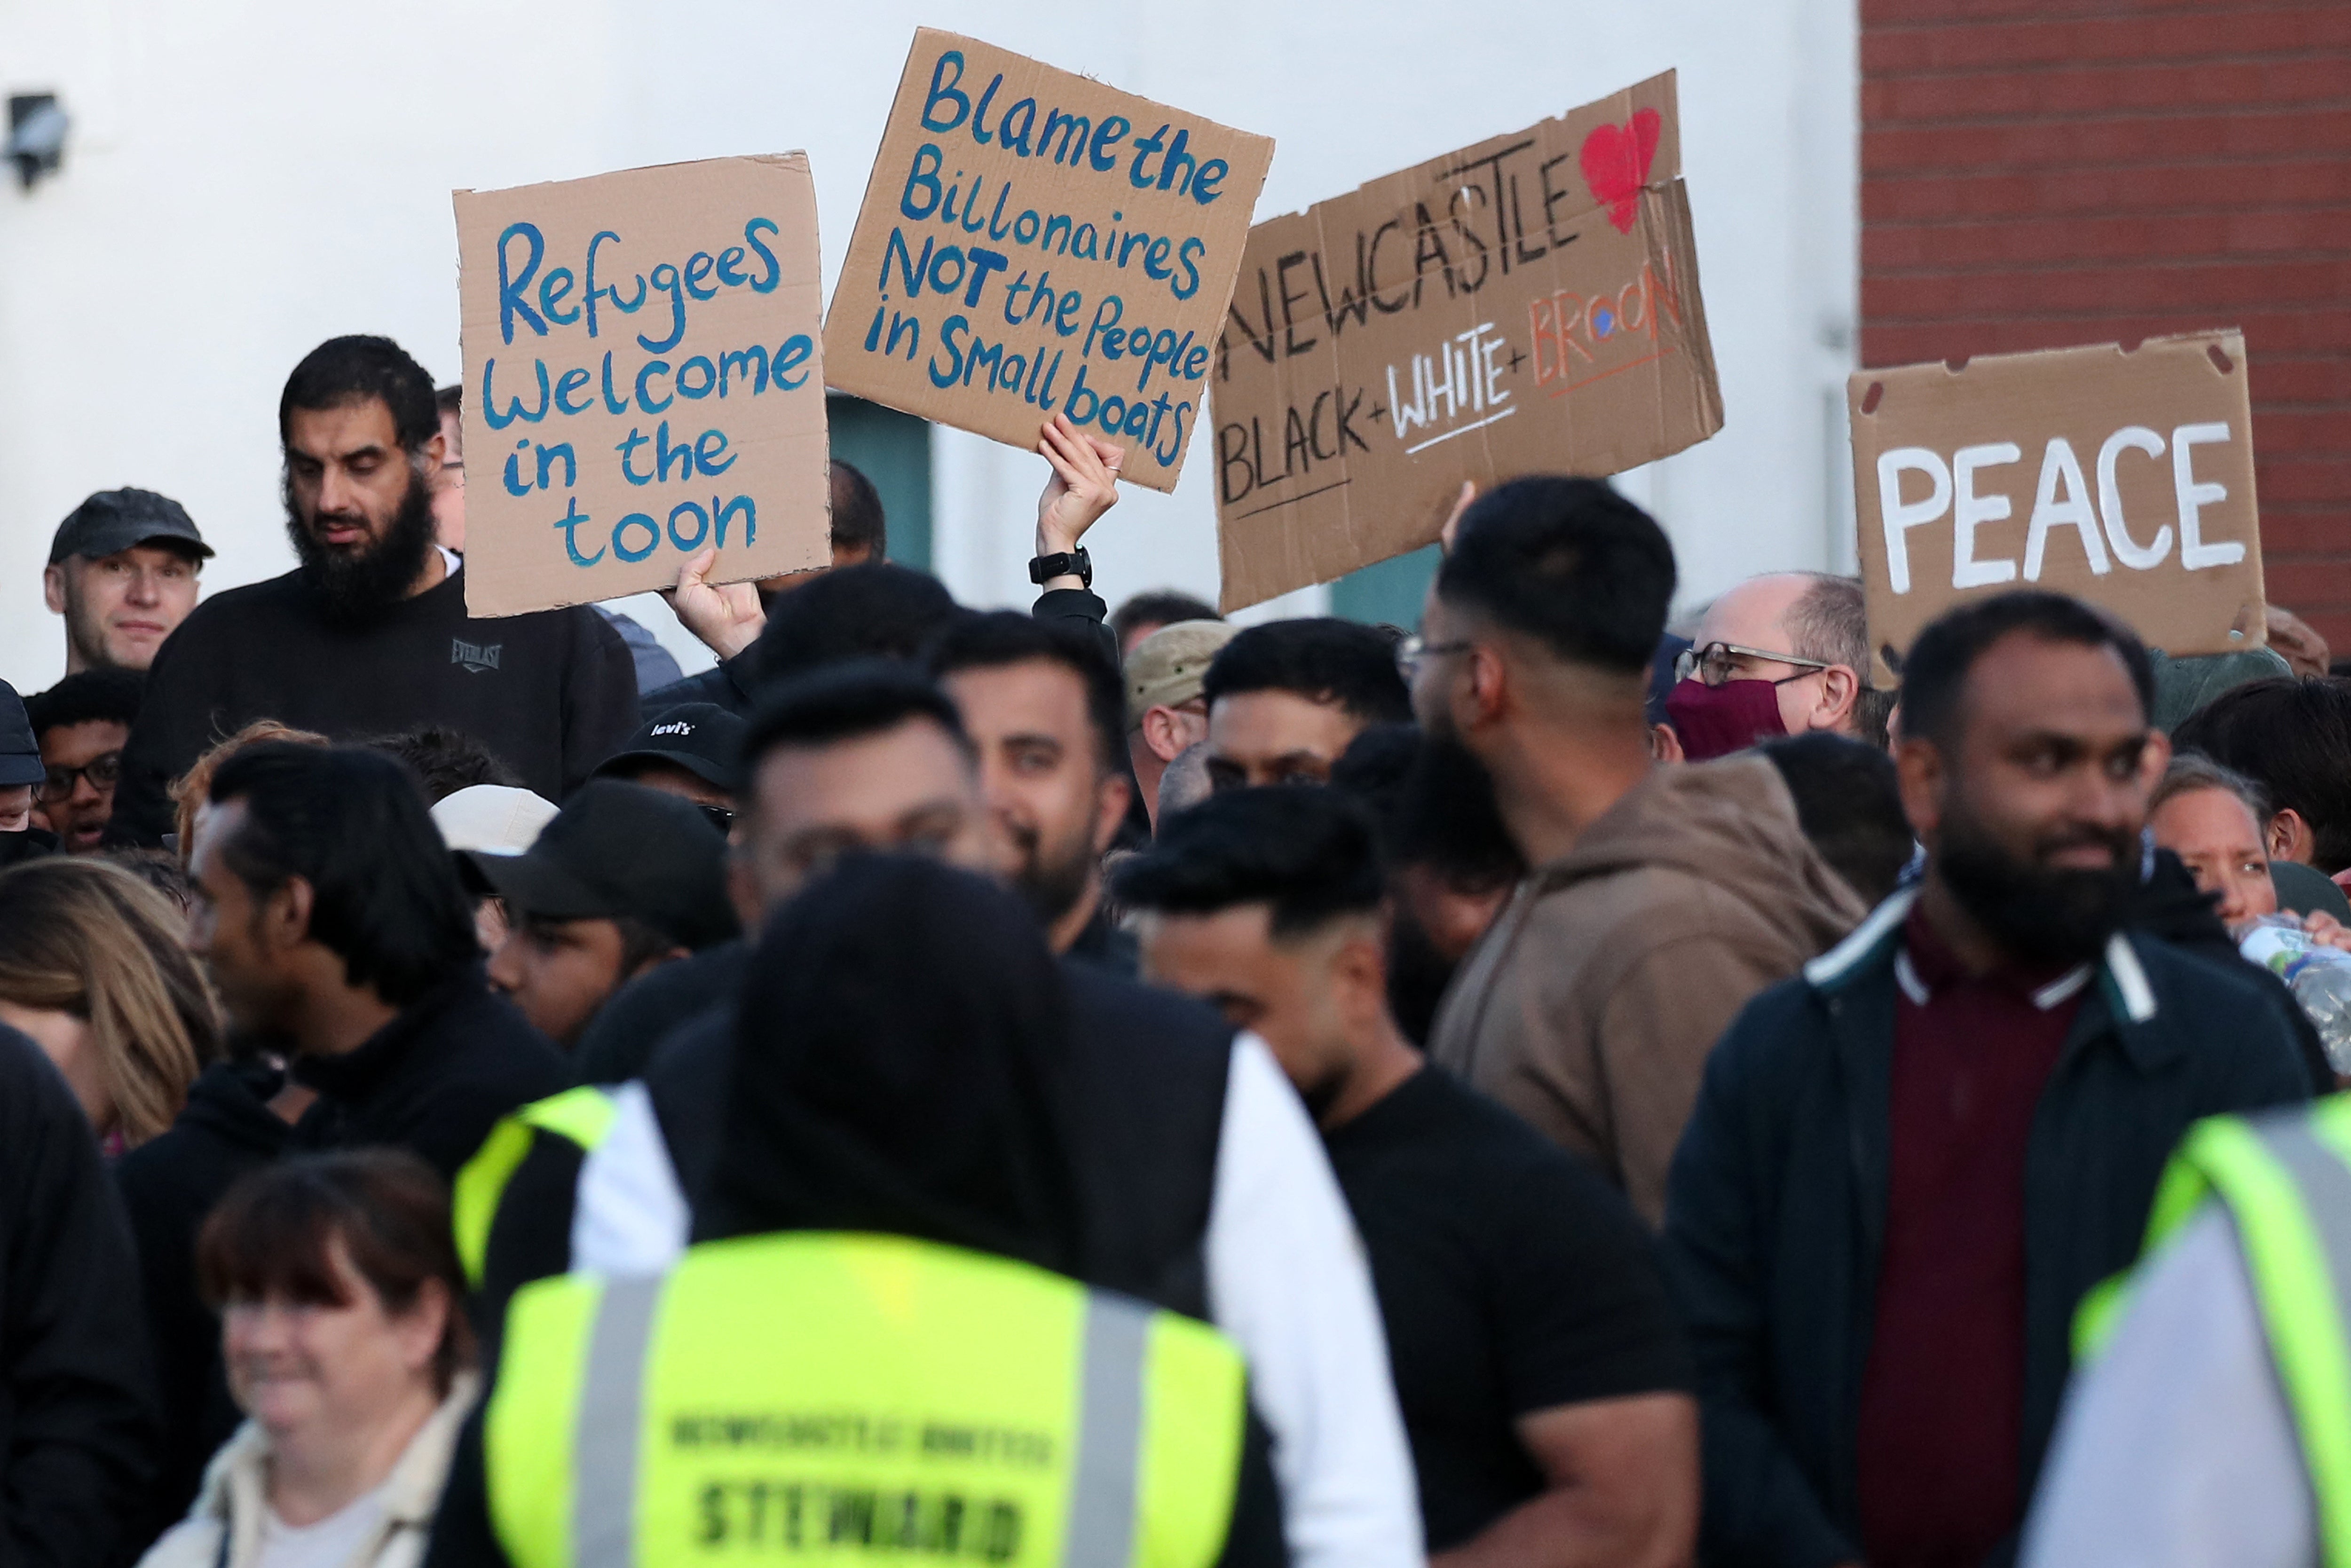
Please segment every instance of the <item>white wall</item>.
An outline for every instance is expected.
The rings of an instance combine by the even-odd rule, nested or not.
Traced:
[[[807,148],[817,171],[828,277],[841,260],[913,26],[951,26],[1277,139],[1260,214],[1291,210],[1399,166],[1555,112],[1671,66],[1680,68],[1685,156],[1728,423],[1712,442],[1625,479],[1674,533],[1690,599],[1765,568],[1849,562],[1850,511],[1836,413],[1855,308],[1854,0],[1660,0],[1618,8],[1504,0],[1476,16],[1385,0],[1210,0],[1176,10],[942,0],[815,5],[739,0],[639,8],[611,0],[426,0],[364,7],[292,0],[0,0],[0,90],[57,90],[75,123],[65,170],[28,193],[0,187],[0,674],[31,690],[62,669],[61,634],[38,603],[38,570],[57,521],[90,490],[133,483],[182,498],[221,553],[205,575],[215,589],[286,569],[273,411],[286,371],[320,339],[354,329],[391,333],[444,381],[459,372],[450,193],[716,154]],[[960,595],[982,602],[1021,602],[1041,460],[946,431],[936,440],[935,564]],[[1213,594],[1216,572],[1209,465],[1196,461],[1172,497],[1132,489],[1092,541],[1106,595],[1166,583]]]

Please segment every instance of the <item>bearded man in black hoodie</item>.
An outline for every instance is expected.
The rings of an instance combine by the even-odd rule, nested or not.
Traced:
[[[167,788],[215,739],[263,716],[343,739],[442,726],[486,739],[525,787],[553,800],[565,797],[638,725],[633,659],[619,634],[585,605],[480,621],[467,615],[462,559],[434,544],[431,491],[443,462],[443,437],[431,379],[397,344],[380,337],[343,337],[313,350],[289,377],[279,409],[288,538],[300,563],[291,573],[214,595],[193,612],[159,651],[123,758],[110,840],[153,843],[172,826]]]

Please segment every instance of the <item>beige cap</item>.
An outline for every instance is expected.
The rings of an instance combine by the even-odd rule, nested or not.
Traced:
[[[1225,622],[1196,620],[1165,625],[1137,643],[1125,658],[1123,669],[1127,704],[1127,724],[1131,730],[1140,725],[1144,713],[1153,706],[1175,706],[1200,696],[1206,672],[1217,652],[1238,632],[1239,628]]]
[[[528,789],[495,785],[478,785],[456,790],[432,807],[430,813],[450,850],[482,852],[496,854],[520,854],[530,847],[546,823],[559,814],[558,807]]]

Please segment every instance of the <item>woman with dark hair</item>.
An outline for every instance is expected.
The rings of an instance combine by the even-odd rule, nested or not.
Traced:
[[[450,1229],[447,1188],[415,1155],[382,1148],[293,1159],[256,1172],[235,1184],[206,1223],[198,1244],[198,1273],[206,1299],[222,1312],[224,1350],[231,1390],[249,1418],[213,1460],[193,1511],[147,1553],[141,1568],[412,1568],[422,1557],[460,1427],[475,1398],[474,1341],[460,1305],[463,1285]]]

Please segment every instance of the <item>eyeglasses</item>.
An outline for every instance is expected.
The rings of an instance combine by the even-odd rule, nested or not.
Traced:
[[[1708,686],[1719,686],[1733,679],[1739,668],[1735,661],[1741,658],[1764,660],[1799,666],[1803,673],[1771,682],[1774,685],[1802,677],[1803,674],[1835,667],[1832,662],[1813,660],[1784,653],[1759,649],[1718,641],[1700,648],[1685,649],[1676,659],[1675,673],[1677,680],[1689,679],[1695,674]]]
[[[57,804],[71,800],[81,779],[87,778],[93,787],[102,792],[117,784],[120,770],[120,752],[108,752],[79,768],[50,768],[37,790],[39,800],[44,803]]]
[[[1430,644],[1420,634],[1407,636],[1395,649],[1395,658],[1399,670],[1408,678],[1414,675],[1422,662],[1435,656],[1468,650],[1475,645],[1471,641],[1464,641]]]
[[[722,835],[730,834],[737,814],[732,810],[712,804],[696,802],[697,808]]]

